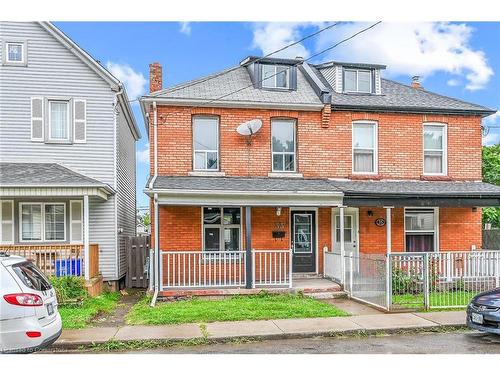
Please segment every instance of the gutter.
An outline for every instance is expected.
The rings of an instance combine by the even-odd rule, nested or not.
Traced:
[[[158,202],[158,195],[156,192],[154,195],[154,258],[155,260],[154,265],[155,283],[154,290],[154,294],[151,303],[151,307],[154,307],[158,296],[159,288],[161,282],[159,272],[159,266],[161,259],[161,255],[159,249],[159,225]],[[153,177],[150,182],[149,188],[152,189],[156,180],[158,172],[158,166],[157,159],[158,155],[157,150],[158,125],[157,120],[157,105],[155,100],[153,103],[153,119],[154,141],[153,145],[154,149],[154,173]]]

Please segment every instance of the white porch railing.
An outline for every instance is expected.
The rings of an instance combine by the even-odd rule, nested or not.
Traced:
[[[174,289],[230,288],[240,288],[246,286],[247,275],[246,271],[247,255],[245,251],[230,251],[226,252],[216,251],[176,251],[162,250],[161,255],[160,270],[161,290]],[[291,250],[252,250],[252,287],[292,287]]]
[[[246,255],[245,251],[230,251],[226,252],[214,251],[161,251],[160,275],[160,279],[162,283],[162,289],[199,288],[242,287],[246,285]]]
[[[253,250],[252,253],[253,287],[277,286],[292,287],[292,250]]]

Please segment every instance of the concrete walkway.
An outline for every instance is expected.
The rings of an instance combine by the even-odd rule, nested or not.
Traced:
[[[217,340],[241,338],[258,338],[263,339],[323,336],[335,333],[345,333],[377,331],[390,331],[406,329],[427,329],[450,326],[465,326],[465,311],[460,311],[441,312],[410,313],[365,315],[345,317],[270,320],[252,321],[218,322],[203,324],[191,324],[151,326],[100,327],[76,330],[64,330],[61,336],[53,346],[60,347],[73,347],[98,343],[104,343],[111,340],[125,341],[148,340],[167,340],[178,341],[203,338]]]

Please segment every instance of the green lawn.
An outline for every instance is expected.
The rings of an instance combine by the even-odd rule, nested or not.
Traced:
[[[458,291],[456,292],[432,292],[429,296],[429,302],[431,307],[438,307],[450,306],[467,305],[470,301],[477,293],[464,291]],[[410,308],[422,308],[424,304],[424,299],[423,294],[404,294],[400,295],[392,295],[392,301],[393,305],[398,305]]]
[[[115,308],[120,297],[119,293],[115,292],[109,292],[98,296],[86,298],[81,306],[60,306],[59,310],[62,320],[64,329],[70,329],[83,328],[87,327],[92,319],[98,314],[102,312],[110,312]]]
[[[169,302],[158,302],[154,308],[149,306],[150,297],[146,297],[141,300],[132,308],[127,317],[127,324],[143,324],[152,325],[190,323],[203,323],[217,321],[255,320],[268,319],[322,317],[347,316],[348,314],[327,303],[299,295],[281,294],[277,295],[267,294],[248,296],[235,296],[217,300],[210,300],[195,298],[181,301]]]

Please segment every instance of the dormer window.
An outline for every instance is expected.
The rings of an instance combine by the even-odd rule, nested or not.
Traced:
[[[288,89],[290,86],[290,74],[291,66],[281,65],[262,64],[262,88],[269,88]]]
[[[344,69],[344,92],[373,93],[372,84],[372,70],[354,69]]]

